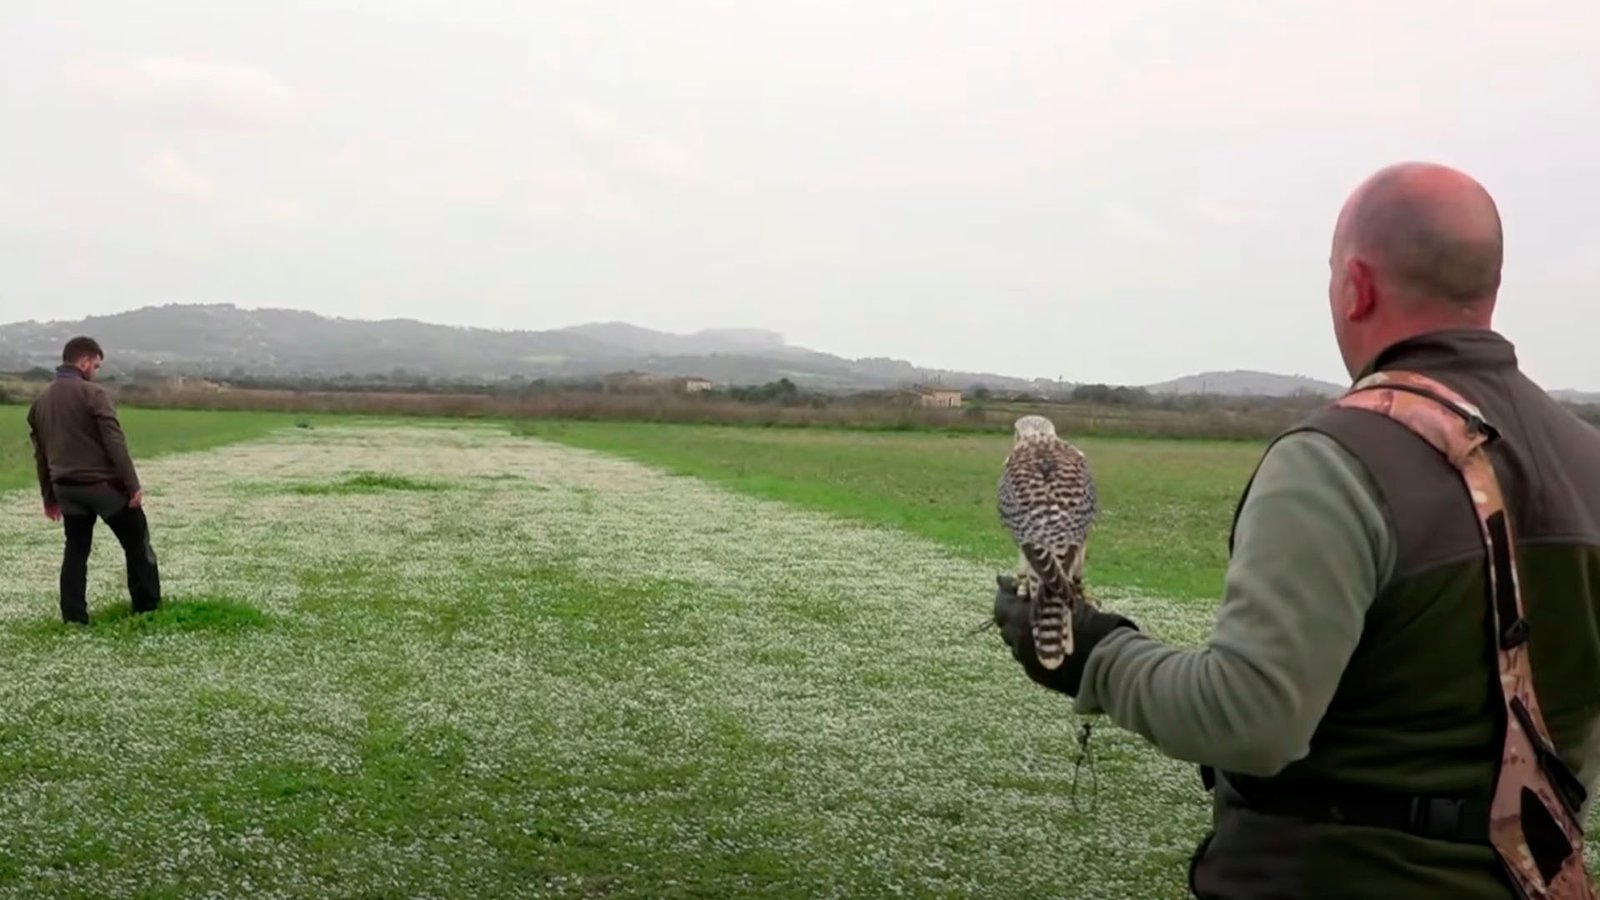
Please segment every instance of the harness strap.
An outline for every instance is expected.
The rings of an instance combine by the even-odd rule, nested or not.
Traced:
[[[1525,900],[1595,900],[1595,891],[1584,867],[1583,826],[1579,813],[1586,794],[1584,787],[1558,757],[1540,711],[1527,652],[1528,623],[1515,565],[1515,540],[1498,480],[1484,446],[1500,437],[1476,406],[1443,384],[1414,372],[1380,371],[1361,380],[1333,405],[1381,414],[1409,428],[1440,452],[1459,472],[1478,517],[1485,549],[1489,607],[1493,618],[1499,686],[1504,714],[1500,763],[1486,822],[1488,837],[1509,877]]]
[[[1456,797],[1402,794],[1354,785],[1298,782],[1282,784],[1221,774],[1216,780],[1222,785],[1224,797],[1231,792],[1250,810],[1309,822],[1385,828],[1431,839],[1460,843],[1488,844],[1491,805],[1489,797]]]

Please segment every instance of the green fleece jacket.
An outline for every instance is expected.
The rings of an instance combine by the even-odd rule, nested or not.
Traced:
[[[1395,565],[1396,541],[1376,487],[1358,460],[1325,435],[1305,431],[1281,438],[1264,457],[1239,514],[1223,598],[1209,642],[1198,648],[1175,648],[1141,632],[1119,628],[1091,652],[1075,707],[1080,713],[1105,713],[1119,725],[1141,735],[1170,757],[1249,775],[1271,776],[1304,755],[1362,633],[1365,613]]]

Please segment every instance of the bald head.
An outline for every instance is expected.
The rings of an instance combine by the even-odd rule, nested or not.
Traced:
[[[1501,221],[1494,201],[1480,183],[1454,169],[1430,163],[1402,163],[1378,171],[1354,191],[1341,214],[1338,228],[1344,256],[1361,258],[1371,266],[1377,279],[1413,302],[1437,301],[1464,306],[1494,299],[1500,284],[1503,250]]]

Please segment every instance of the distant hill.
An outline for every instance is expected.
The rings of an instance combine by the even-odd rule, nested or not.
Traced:
[[[771,331],[726,329],[702,331],[687,335],[665,333],[619,322],[573,326],[553,333],[576,335],[602,344],[650,355],[686,355],[782,353],[786,351],[809,352],[788,347],[782,335]]]
[[[1148,390],[1156,394],[1213,394],[1239,396],[1289,396],[1304,394],[1333,397],[1345,392],[1347,386],[1296,375],[1286,375],[1250,370],[1231,370],[1206,372],[1148,386]]]
[[[174,304],[73,321],[23,322],[0,326],[0,371],[55,366],[62,344],[74,334],[93,334],[108,346],[107,374],[139,370],[217,377],[374,377],[495,380],[509,378],[579,380],[627,370],[707,378],[721,385],[759,384],[784,378],[812,391],[841,392],[902,387],[918,383],[939,383],[966,390],[982,386],[994,391],[1052,395],[1075,385],[994,374],[924,368],[904,360],[878,357],[851,359],[788,344],[781,334],[765,330],[715,329],[676,335],[621,322],[593,323],[549,331],[501,330],[447,326],[408,319],[354,320],[283,309],[243,309],[230,304]],[[1151,393],[1249,396],[1338,395],[1344,386],[1302,376],[1235,370],[1204,373],[1146,386]]]
[[[0,369],[16,370],[56,364],[62,344],[75,333],[93,334],[108,347],[107,372],[142,370],[217,377],[383,375],[490,379],[511,378],[582,379],[630,369],[668,375],[705,377],[722,384],[759,384],[785,377],[812,390],[854,390],[896,387],[921,382],[937,382],[963,388],[981,384],[995,390],[1041,390],[1034,381],[998,375],[923,368],[901,360],[871,358],[854,360],[789,345],[776,332],[719,328],[686,335],[664,333],[620,322],[598,323],[548,331],[515,331],[445,326],[408,319],[353,320],[282,309],[245,310],[229,304],[152,306],[74,321],[26,322],[0,326]]]

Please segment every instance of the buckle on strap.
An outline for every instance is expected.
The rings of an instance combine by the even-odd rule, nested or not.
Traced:
[[[1412,796],[1409,800],[1406,830],[1423,837],[1456,842],[1485,843],[1488,839],[1488,801],[1460,798]]]
[[[1459,830],[1462,818],[1460,802],[1421,796],[1410,797],[1407,830],[1419,835],[1455,835]]]

